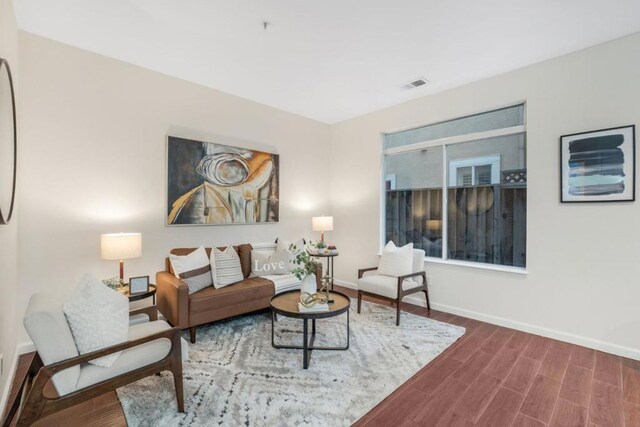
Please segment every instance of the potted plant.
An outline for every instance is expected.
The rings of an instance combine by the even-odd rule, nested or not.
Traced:
[[[316,248],[318,254],[323,255],[327,247],[326,243],[323,241],[319,241],[315,243],[312,243],[312,246]]]
[[[291,245],[290,250],[294,256],[293,263],[297,266],[291,271],[301,282],[301,292],[304,293],[314,294],[317,289],[316,278],[315,273],[321,265],[319,262],[314,260],[306,250],[298,249],[295,245]]]

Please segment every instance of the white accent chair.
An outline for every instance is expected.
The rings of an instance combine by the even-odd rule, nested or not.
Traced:
[[[48,415],[91,399],[148,376],[167,370],[173,373],[178,410],[184,413],[182,371],[182,341],[179,328],[173,328],[165,321],[157,320],[157,308],[147,307],[129,312],[135,319],[145,312],[150,321],[129,326],[129,341],[82,355],[78,352],[61,304],[50,296],[38,293],[32,296],[24,317],[24,326],[35,345],[37,351],[18,396],[28,387],[25,400],[17,420],[17,426],[28,426]],[[109,369],[93,365],[87,361],[118,352],[122,353]],[[18,412],[21,402],[18,398],[10,405],[5,422],[10,422]],[[58,396],[46,395],[45,387],[51,381]]]
[[[420,249],[413,249],[413,264],[412,273],[398,277],[394,277],[385,275],[378,274],[377,267],[366,268],[358,270],[358,298],[357,313],[361,313],[361,304],[362,296],[366,295],[394,302],[397,306],[396,325],[400,326],[400,308],[402,299],[406,296],[414,293],[421,292],[425,293],[427,307],[430,311],[430,305],[426,273],[424,269],[424,263],[425,251]]]

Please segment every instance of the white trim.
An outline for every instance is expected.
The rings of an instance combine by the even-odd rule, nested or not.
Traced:
[[[441,237],[442,246],[441,259],[446,261],[448,252],[448,235],[447,237],[448,229],[448,202],[447,179],[447,170],[446,166],[448,161],[446,147],[443,146],[442,151],[442,181],[441,185],[442,197],[441,219],[442,223],[441,233],[442,239]]]
[[[432,257],[425,257],[425,262],[430,263],[465,267],[470,268],[474,268],[484,270],[488,270],[508,273],[525,275],[529,274],[526,268],[483,263],[440,258]]]
[[[8,374],[6,383],[0,399],[0,419],[3,419],[6,405],[7,404],[8,396],[13,384],[13,380],[16,372],[19,359],[21,355],[29,353],[35,351],[35,345],[31,342],[25,342],[17,345],[14,353],[14,357]]]
[[[390,148],[383,150],[383,155],[396,154],[413,151],[423,150],[434,146],[449,145],[491,138],[511,135],[525,133],[526,131],[526,125],[519,125],[515,126],[488,131],[472,133],[463,135],[443,138],[396,147]]]
[[[436,302],[431,302],[431,307],[436,310],[445,312],[505,327],[529,333],[546,337],[577,345],[636,360],[640,360],[640,349],[637,349],[579,335],[574,334],[523,322],[516,321],[501,317],[438,303]],[[411,295],[402,300],[412,304],[425,307],[426,303],[424,298],[417,295]],[[358,289],[356,284],[335,279],[335,283],[350,289]]]

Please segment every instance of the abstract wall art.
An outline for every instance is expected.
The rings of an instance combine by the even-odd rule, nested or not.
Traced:
[[[635,125],[620,127],[562,136],[560,140],[561,156],[561,202],[598,202],[635,201]]]
[[[270,153],[218,144],[169,136],[167,154],[168,202],[167,225],[211,225],[273,223],[279,221],[279,155]]]

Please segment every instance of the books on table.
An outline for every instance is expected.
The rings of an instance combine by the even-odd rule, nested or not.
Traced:
[[[314,306],[310,307],[305,307],[302,303],[298,303],[298,308],[300,313],[308,313],[321,312],[325,312],[329,311],[329,306],[327,303],[323,304],[315,304]]]

